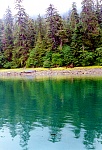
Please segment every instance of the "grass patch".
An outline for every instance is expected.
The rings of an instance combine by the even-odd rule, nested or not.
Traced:
[[[102,66],[88,66],[84,67],[76,67],[73,69],[91,69],[102,68]]]
[[[34,71],[32,70],[41,71],[46,71],[51,69],[53,72],[53,70],[56,71],[68,70],[72,70],[83,69],[91,69],[102,68],[102,66],[87,66],[85,67],[80,67],[68,68],[64,67],[52,68],[48,69],[50,68],[24,68],[10,69],[0,69],[0,72],[19,72],[31,70]]]

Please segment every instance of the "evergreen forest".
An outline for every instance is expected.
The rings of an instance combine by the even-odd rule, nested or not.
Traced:
[[[102,64],[102,0],[82,0],[80,11],[78,10],[75,2],[72,3],[72,7],[70,11],[68,11],[67,15],[63,15],[63,16],[59,14],[57,9],[51,4],[46,9],[45,16],[38,15],[36,19],[32,19],[26,11],[22,4],[22,0],[15,0],[15,8],[17,12],[14,17],[11,10],[9,6],[5,11],[4,17],[0,21],[0,68],[12,68],[31,67],[35,67],[33,68],[40,67],[48,68],[55,67],[60,67],[64,66],[68,67],[72,66],[76,67],[77,66],[92,66],[96,65],[101,66]]]

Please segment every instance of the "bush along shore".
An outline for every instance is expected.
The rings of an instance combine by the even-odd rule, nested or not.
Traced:
[[[59,68],[53,69],[23,69],[19,70],[17,69],[12,70],[14,69],[1,70],[0,73],[0,77],[24,77],[28,76],[29,78],[29,76],[34,77],[38,77],[38,76],[42,77],[51,76],[77,76],[75,77],[80,76],[102,76],[102,67],[97,68],[99,67],[94,68],[96,67],[89,68],[85,67],[83,68],[77,67],[79,68],[75,67],[77,68],[71,68],[65,69],[67,68],[59,69],[61,68],[57,69]]]

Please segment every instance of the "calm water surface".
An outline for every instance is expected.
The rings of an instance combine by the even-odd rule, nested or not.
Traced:
[[[36,79],[30,80],[14,80],[8,79],[10,80],[0,80],[0,150],[90,150],[88,149],[102,150],[102,79],[52,79],[40,80]]]

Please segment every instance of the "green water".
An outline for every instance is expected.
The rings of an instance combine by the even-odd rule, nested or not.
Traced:
[[[102,150],[102,79],[53,79],[39,80],[35,79],[31,80],[15,80],[0,80],[0,150],[86,150],[91,149]]]

